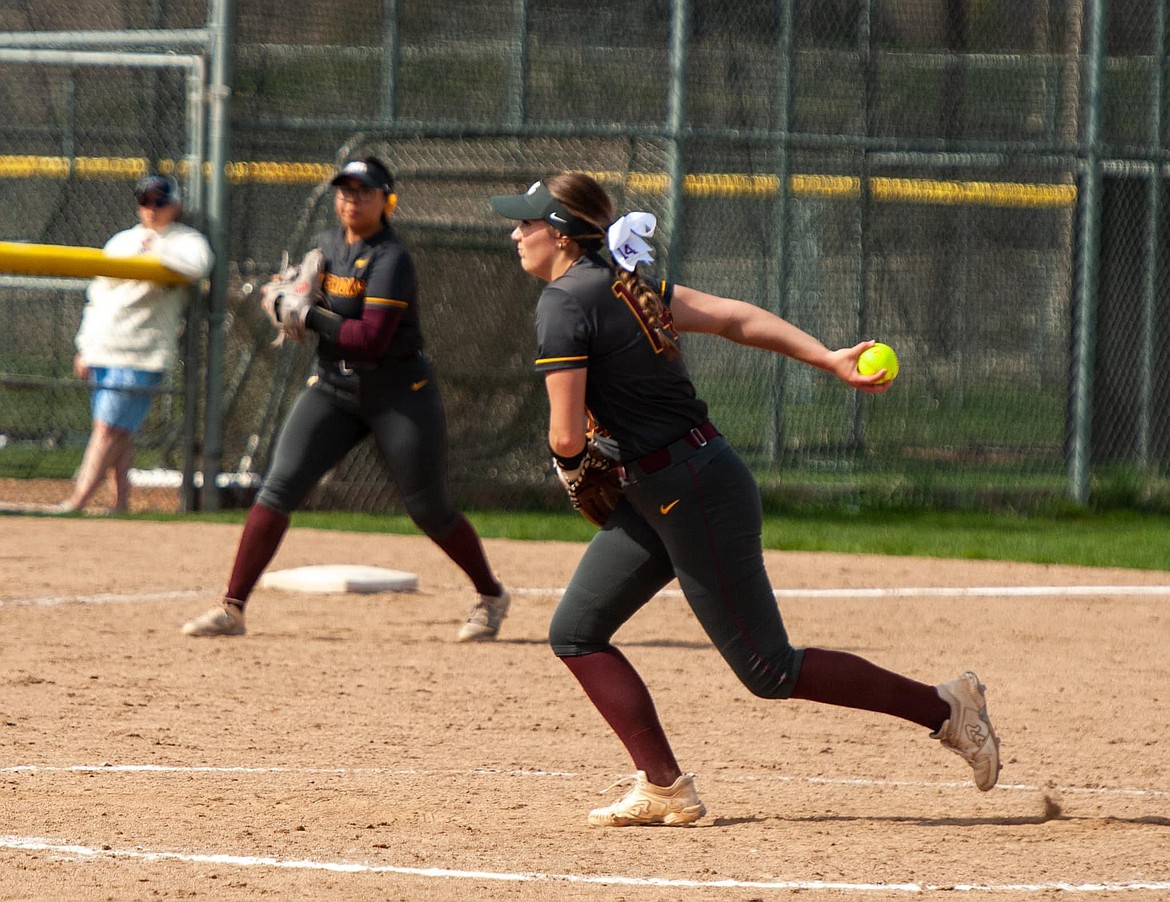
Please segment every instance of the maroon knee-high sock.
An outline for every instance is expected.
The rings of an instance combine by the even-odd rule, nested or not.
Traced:
[[[589,698],[625,746],[637,769],[644,771],[652,784],[669,787],[682,774],[660,722],[652,699],[644,683],[634,668],[615,647],[603,651],[561,659],[580,683]]]
[[[243,608],[258,579],[274,556],[289,525],[290,517],[257,503],[252,506],[246,519],[226,593],[227,597],[238,603]]]
[[[487,560],[478,535],[470,523],[463,515],[459,515],[454,528],[445,538],[433,540],[466,574],[472,582],[477,593],[490,596],[499,595],[502,591],[502,586],[496,579]]]
[[[936,730],[951,716],[950,707],[939,695],[934,686],[915,681],[879,667],[858,656],[843,652],[814,648],[804,649],[800,673],[792,697],[838,706],[884,713]]]

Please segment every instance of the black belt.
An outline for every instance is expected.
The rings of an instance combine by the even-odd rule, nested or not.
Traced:
[[[344,359],[319,359],[319,364],[324,370],[344,376],[350,376],[360,372],[368,372],[379,369],[387,364],[404,363],[415,360],[421,354],[416,348],[375,360],[358,360],[352,361]]]
[[[717,428],[709,421],[693,428],[680,439],[637,460],[623,465],[627,475],[636,478],[647,476],[688,458],[696,451],[706,446],[709,441],[721,435]]]

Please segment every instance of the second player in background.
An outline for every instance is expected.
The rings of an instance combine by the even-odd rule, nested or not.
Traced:
[[[467,619],[456,634],[459,641],[494,640],[509,609],[510,596],[493,573],[475,529],[452,504],[448,486],[448,441],[446,417],[434,371],[425,354],[418,308],[416,272],[412,257],[389,222],[397,202],[392,173],[378,158],[368,157],[346,163],[332,181],[338,227],[320,235],[316,244],[324,254],[323,303],[301,311],[295,333],[314,332],[317,337],[317,370],[297,399],[281,429],[269,468],[247,518],[224,597],[217,605],[183,625],[188,636],[234,636],[246,633],[244,612],[254,586],[274,556],[296,509],[324,476],[371,433],[413,522],[467,574],[477,594]]]

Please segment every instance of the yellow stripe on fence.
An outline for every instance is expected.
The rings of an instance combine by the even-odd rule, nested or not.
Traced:
[[[234,183],[287,184],[317,184],[330,179],[336,174],[337,168],[331,164],[302,162],[228,162],[224,168],[229,180]]]
[[[75,158],[40,156],[5,155],[0,157],[0,176],[10,178],[31,178],[35,177],[64,178],[74,174],[84,178],[110,177],[114,178],[139,177],[148,171],[148,161],[142,158],[80,157]]]
[[[0,155],[0,178],[49,178],[60,179],[72,176],[85,179],[106,178],[138,178],[152,171],[151,161],[145,158],[89,157],[63,157],[20,155]],[[234,162],[224,165],[228,180],[237,183],[282,184],[317,184],[332,177],[337,170],[332,164],[301,162]],[[153,169],[166,174],[185,175],[190,167],[186,161],[159,160]],[[204,176],[210,176],[210,164],[204,164]]]
[[[1041,184],[971,181],[944,181],[923,179],[874,178],[871,184],[871,190],[875,199],[886,201],[898,201],[929,204],[1043,208],[1068,207],[1075,203],[1077,192],[1076,186],[1069,184]]]
[[[876,201],[945,205],[970,205],[1004,207],[1061,208],[1072,206],[1076,201],[1077,187],[1070,184],[1053,184],[876,177],[870,180],[870,194]],[[684,192],[689,195],[703,197],[765,197],[777,194],[780,182],[777,176],[728,173],[697,173],[684,176]],[[827,199],[858,199],[861,195],[861,181],[858,177],[811,174],[796,174],[789,177],[789,190],[796,197]],[[590,174],[606,185],[623,185],[627,190],[645,193],[663,193],[669,184],[666,174],[596,172]]]
[[[1035,208],[1066,208],[1075,204],[1078,189],[1073,184],[1057,184],[876,177],[869,182],[871,198],[881,202]],[[144,158],[67,157],[0,155],[0,178],[112,178],[139,177],[151,170],[150,161]],[[337,172],[334,164],[311,162],[241,161],[225,164],[226,177],[234,184],[321,184]],[[729,173],[694,173],[684,176],[684,193],[698,197],[773,197],[779,190],[778,176]],[[815,174],[796,174],[789,177],[788,187],[793,196],[828,200],[860,198],[862,185],[858,177]],[[650,194],[663,194],[669,186],[669,176],[665,172],[649,173],[592,172],[603,184],[622,185],[629,191]],[[156,163],[159,172],[184,174],[188,166],[187,162],[163,160]],[[211,173],[205,164],[205,176]]]

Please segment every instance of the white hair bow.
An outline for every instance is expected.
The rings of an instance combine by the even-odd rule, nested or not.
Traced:
[[[645,239],[653,236],[656,228],[656,218],[653,214],[645,212],[633,212],[623,216],[614,222],[608,229],[608,244],[615,261],[627,271],[633,272],[639,262],[653,263],[652,248]]]

